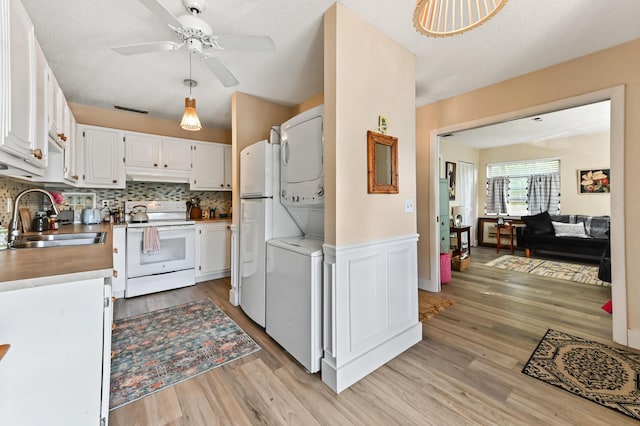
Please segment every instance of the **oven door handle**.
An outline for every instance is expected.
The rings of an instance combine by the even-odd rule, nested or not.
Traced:
[[[195,230],[195,226],[193,225],[177,225],[175,226],[157,226],[158,231],[160,231],[158,232],[172,230],[170,231],[177,230]],[[127,232],[132,232],[143,233],[145,228],[146,227],[136,227],[134,228],[127,228]]]

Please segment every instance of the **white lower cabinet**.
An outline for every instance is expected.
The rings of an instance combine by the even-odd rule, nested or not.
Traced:
[[[113,226],[113,270],[112,287],[113,297],[120,298],[124,297],[126,282],[126,226]]]
[[[230,250],[230,239],[229,222],[212,222],[208,223],[200,223],[196,224],[196,280],[197,282],[229,276],[231,259]]]
[[[112,306],[110,284],[106,284],[104,277],[85,280],[10,291],[0,292],[0,343],[12,345],[0,364],[0,425],[94,425],[107,424],[109,393]]]

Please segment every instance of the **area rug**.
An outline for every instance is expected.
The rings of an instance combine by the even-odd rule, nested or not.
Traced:
[[[419,296],[419,321],[424,323],[437,314],[443,311],[448,307],[454,304],[454,302],[446,298],[433,293],[422,290],[418,290]]]
[[[110,409],[112,410],[209,370],[257,351],[261,348],[232,320],[221,310],[208,299],[189,303],[115,321],[116,327],[112,334],[112,349],[115,355],[112,361],[110,390]]]
[[[604,286],[610,286],[611,284],[598,279],[598,267],[596,266],[567,263],[558,261],[530,258],[508,255],[504,255],[485,264],[485,265],[507,270],[518,272],[528,273],[540,276],[589,284]]]
[[[636,419],[640,420],[640,392],[638,386],[640,375],[640,355],[627,350],[619,349],[557,331],[549,329],[533,353],[523,369],[523,373],[604,406],[618,411]]]

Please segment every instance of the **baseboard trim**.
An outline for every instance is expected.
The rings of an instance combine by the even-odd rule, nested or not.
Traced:
[[[230,270],[228,269],[222,271],[205,275],[197,277],[196,278],[196,283],[211,280],[228,277],[230,277]]]
[[[640,349],[640,329],[628,329],[628,339],[627,337],[628,346],[634,349]]]
[[[324,383],[335,392],[339,393],[346,389],[414,345],[422,340],[422,323],[418,322],[408,327],[405,331],[394,336],[389,340],[370,350],[346,364],[338,368],[335,365],[331,360],[324,358],[322,362],[321,376]]]

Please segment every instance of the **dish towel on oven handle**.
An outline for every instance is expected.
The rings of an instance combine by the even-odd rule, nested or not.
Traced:
[[[151,226],[144,228],[143,241],[143,254],[152,255],[156,255],[161,253],[161,247],[159,233],[156,227]]]

